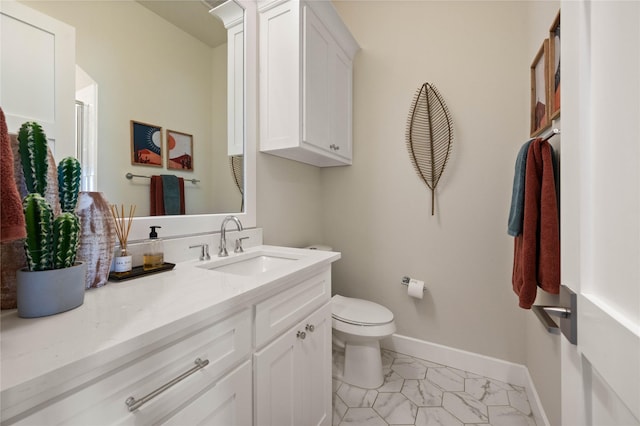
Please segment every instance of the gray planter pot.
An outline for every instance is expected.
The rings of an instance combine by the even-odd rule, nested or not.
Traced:
[[[24,269],[17,271],[17,305],[19,317],[28,318],[40,317],[52,315],[73,309],[83,304],[85,291],[86,263],[78,262],[74,267],[43,271],[29,271]]]

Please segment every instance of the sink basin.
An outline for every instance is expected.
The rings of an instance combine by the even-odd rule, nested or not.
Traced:
[[[289,265],[299,259],[291,258],[278,255],[256,253],[248,257],[244,257],[214,262],[200,267],[218,272],[244,276],[248,276],[257,275],[285,265]]]

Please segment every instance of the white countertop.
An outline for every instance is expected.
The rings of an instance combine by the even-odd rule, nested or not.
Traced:
[[[299,258],[295,262],[252,276],[241,276],[212,271],[197,267],[208,261],[190,261],[177,264],[173,270],[126,281],[109,283],[103,287],[87,291],[83,305],[71,311],[47,317],[32,319],[18,318],[16,310],[4,311],[0,317],[0,386],[3,403],[14,401],[18,393],[30,393],[29,388],[36,387],[38,383],[59,380],[70,371],[79,372],[101,365],[197,322],[213,317],[273,290],[294,278],[326,266],[340,258],[341,253],[269,246],[257,246],[246,250],[245,256],[263,251]],[[240,256],[232,253],[227,260]],[[211,262],[219,260],[214,255]]]

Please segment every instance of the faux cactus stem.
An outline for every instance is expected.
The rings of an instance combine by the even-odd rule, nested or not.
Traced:
[[[73,157],[67,157],[60,161],[57,168],[58,174],[59,197],[62,211],[65,212],[74,212],[77,203],[81,177],[81,167],[79,161]]]
[[[73,266],[75,262],[78,245],[80,230],[79,219],[74,213],[64,212],[55,218],[53,225],[53,269],[65,268]]]
[[[25,251],[27,259],[27,266],[30,271],[37,271],[51,269],[53,255],[52,252],[52,231],[53,213],[51,207],[44,197],[37,193],[27,194],[23,201],[23,206],[25,217],[27,236],[25,240]]]
[[[39,124],[35,122],[26,122],[21,127],[18,134],[19,150],[27,191],[30,193],[38,193],[44,197],[47,189],[48,159],[48,151],[46,135]]]

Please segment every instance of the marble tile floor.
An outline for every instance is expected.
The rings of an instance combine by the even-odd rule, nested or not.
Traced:
[[[374,390],[363,389],[343,383],[340,378],[344,360],[344,351],[333,349],[333,426],[376,426],[401,425],[430,426],[434,425],[449,426],[477,425],[490,426],[536,426],[524,388],[428,361],[382,349],[382,358],[385,380],[382,386]]]

